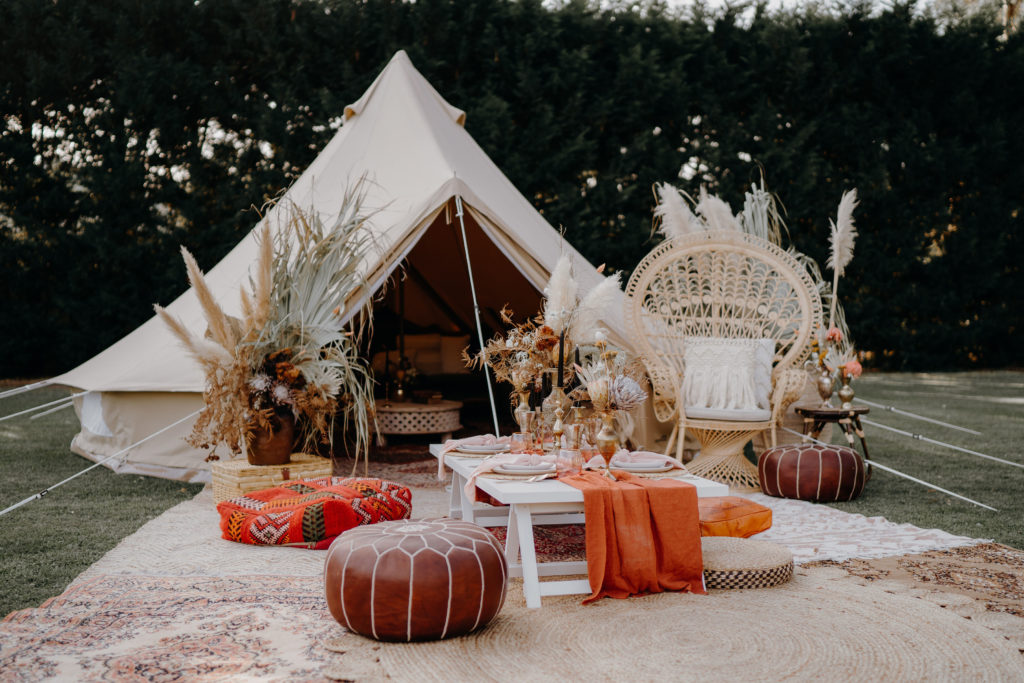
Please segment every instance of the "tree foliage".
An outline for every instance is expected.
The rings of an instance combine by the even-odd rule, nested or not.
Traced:
[[[694,195],[702,184],[737,205],[746,186],[764,176],[786,208],[791,242],[824,263],[828,223],[844,190],[856,186],[863,201],[856,215],[861,238],[840,293],[859,347],[874,353],[874,365],[919,369],[1018,364],[1024,188],[1024,140],[1019,131],[1024,85],[1024,39],[982,15],[939,24],[905,4],[874,13],[856,3],[839,15],[812,8],[786,13],[690,10],[678,15],[654,3],[643,11],[573,2],[550,8],[535,0],[418,0],[414,4],[383,0],[109,0],[8,0],[0,6],[0,116],[0,306],[7,331],[0,342],[0,376],[38,376],[66,370],[109,345],[149,317],[153,301],[166,303],[184,287],[177,247],[185,244],[206,268],[217,262],[258,219],[254,209],[284,190],[335,133],[344,106],[358,97],[396,50],[403,49],[444,97],[467,112],[467,129],[516,185],[591,261],[629,272],[649,248],[654,181],[672,181]]]

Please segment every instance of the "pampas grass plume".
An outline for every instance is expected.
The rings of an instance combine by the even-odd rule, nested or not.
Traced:
[[[700,200],[696,208],[697,212],[701,215],[710,230],[739,230],[740,226],[733,214],[731,208],[727,203],[716,196],[708,193],[706,188],[702,186],[700,196]]]
[[[235,346],[238,340],[235,336],[227,316],[215,300],[195,259],[186,248],[182,246],[181,251],[188,274],[188,278],[207,319],[210,334],[214,341],[227,348],[231,348]]]
[[[577,284],[572,276],[571,262],[568,256],[563,254],[559,259],[552,273],[544,292],[546,297],[544,305],[544,323],[552,329],[556,334],[560,334],[565,326],[566,318],[575,308],[577,304]]]
[[[686,201],[678,189],[667,183],[660,183],[655,186],[659,201],[654,213],[655,218],[659,219],[658,228],[666,240],[690,234],[702,228],[700,221],[691,211]]]
[[[605,278],[588,293],[582,300],[577,310],[576,318],[573,323],[573,338],[576,344],[594,342],[602,319],[620,302],[617,293],[621,292],[620,281],[621,273],[616,273]]]

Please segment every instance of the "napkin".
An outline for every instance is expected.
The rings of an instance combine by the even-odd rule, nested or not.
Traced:
[[[644,451],[629,451],[621,448],[612,458],[611,467],[634,465],[670,465],[674,468],[686,471],[685,467],[680,461],[656,452]],[[598,455],[591,458],[586,464],[586,468],[593,469],[604,469],[605,463],[603,456]]]
[[[542,455],[523,453],[506,453],[487,458],[473,470],[464,487],[464,493],[469,499],[473,499],[475,495],[475,480],[480,475],[493,471],[496,466],[509,464],[520,465],[539,465],[556,464],[555,455]]]
[[[486,434],[459,439],[449,439],[443,445],[438,460],[438,480],[445,481],[444,459],[447,453],[457,450],[461,446],[480,446],[504,444],[509,444],[509,437],[505,436],[501,437],[497,437],[491,434]]]

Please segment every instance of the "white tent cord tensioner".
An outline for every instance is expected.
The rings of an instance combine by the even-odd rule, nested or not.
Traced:
[[[50,385],[53,381],[49,380],[43,380],[38,382],[37,382],[1,392],[0,393],[0,399],[20,394]]]
[[[982,503],[978,502],[942,488],[930,483],[916,478],[889,467],[879,464],[877,461],[873,460],[865,460],[865,466],[874,467],[907,479],[946,494],[973,504],[997,513],[997,509]],[[803,438],[824,446],[832,447],[834,445],[819,440],[786,427],[780,425],[780,429]]]
[[[894,406],[875,403],[857,396],[855,400],[858,402],[890,412],[939,425],[952,429],[961,431],[975,435],[981,435],[981,432],[971,429],[959,426],[922,416],[899,409]]]
[[[461,197],[457,194],[455,198],[456,206],[456,214],[459,219],[465,256],[474,311],[475,320],[481,352],[485,347],[480,316],[480,310],[476,293],[464,220],[464,212]],[[489,367],[486,362],[483,364],[494,425],[494,437],[500,436],[496,405],[491,380]]]
[[[51,491],[93,469],[105,463],[126,453],[132,449],[182,423],[198,415],[201,410],[197,410],[174,422],[131,445],[101,460],[71,476],[7,508],[0,512],[1,516],[33,501],[40,499]]]

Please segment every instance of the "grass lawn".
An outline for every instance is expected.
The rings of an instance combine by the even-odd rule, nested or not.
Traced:
[[[16,609],[35,606],[61,592],[72,579],[145,522],[200,491],[201,486],[134,475],[117,475],[101,466],[39,499],[0,518],[0,616]],[[978,538],[986,538],[1024,549],[1024,470],[866,426],[869,448],[875,461],[999,509],[994,513],[877,469],[861,497],[853,502],[833,505],[842,510]],[[1024,435],[1024,372],[973,372],[932,374],[867,374],[855,382],[856,393],[863,398],[980,431],[982,436],[971,435],[873,408],[868,419],[1024,465],[1019,439]],[[72,409],[67,409],[33,420],[23,417],[0,423],[0,510],[87,467],[90,463],[67,449],[79,426]],[[0,417],[69,394],[66,390],[50,388],[0,400]],[[833,441],[843,438],[836,430]]]
[[[861,497],[851,502],[832,505],[839,509],[871,516],[883,516],[893,522],[910,523],[923,528],[938,528],[960,535],[989,539],[1018,548],[1024,548],[1024,469],[970,455],[865,425],[866,438],[872,458],[889,467],[998,509],[992,512],[876,468]],[[858,397],[981,432],[980,437],[872,407],[865,419],[1023,465],[1022,438],[1024,434],[1024,372],[993,372],[904,374],[870,373],[854,382]],[[843,436],[834,430],[833,442],[840,442]]]
[[[38,606],[41,602],[62,592],[66,585],[129,534],[170,507],[197,494],[203,486],[134,475],[117,475],[102,465],[37,500],[0,517],[0,617],[16,609]],[[29,415],[0,422],[0,511],[93,464],[68,450],[71,440],[78,430],[78,422],[72,407],[32,420]],[[0,417],[71,394],[67,389],[45,388],[0,400]]]

